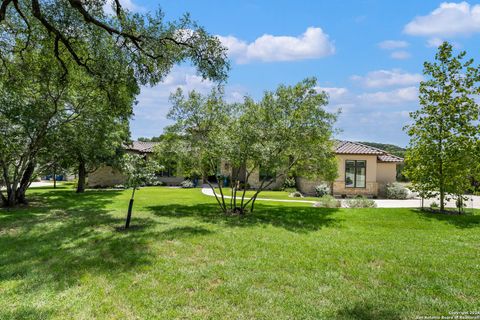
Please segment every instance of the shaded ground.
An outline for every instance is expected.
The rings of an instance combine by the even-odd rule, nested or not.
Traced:
[[[421,315],[446,315],[452,311],[478,310],[480,306],[480,265],[480,216],[478,212],[463,216],[448,216],[424,213],[408,209],[326,209],[312,208],[307,204],[259,203],[255,214],[242,218],[221,216],[213,198],[202,195],[198,189],[145,188],[139,191],[135,204],[131,231],[122,230],[129,195],[128,191],[89,191],[82,195],[61,187],[57,190],[39,189],[30,191],[31,207],[12,210],[0,209],[0,319],[113,319],[218,318],[242,319],[265,318],[409,319]]]

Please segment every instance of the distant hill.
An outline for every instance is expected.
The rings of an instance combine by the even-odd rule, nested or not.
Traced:
[[[162,140],[162,135],[161,135],[157,137],[153,136],[155,137],[140,137],[136,140],[143,142],[161,142]]]
[[[404,158],[406,149],[395,145],[390,144],[386,144],[371,142],[358,142],[372,147],[373,147],[387,151],[387,152],[400,157]]]

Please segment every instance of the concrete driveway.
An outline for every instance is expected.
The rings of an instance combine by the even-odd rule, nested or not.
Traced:
[[[421,201],[420,197],[415,199],[398,200],[392,199],[376,199],[377,207],[384,208],[417,208],[421,207]],[[468,196],[469,200],[467,202],[467,208],[471,209],[473,208],[480,209],[480,196]],[[429,207],[432,202],[439,204],[439,199],[424,199],[424,207]],[[455,208],[456,206],[455,201],[454,200],[447,202],[446,206],[450,208]]]

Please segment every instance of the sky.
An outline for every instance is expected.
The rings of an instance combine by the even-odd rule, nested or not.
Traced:
[[[123,5],[133,11],[146,12],[162,9],[167,20],[176,20],[186,12],[210,33],[217,36],[228,49],[231,68],[225,88],[226,100],[233,102],[240,101],[247,95],[259,100],[265,91],[274,90],[279,84],[292,85],[308,77],[317,77],[318,90],[325,90],[329,95],[328,111],[342,110],[336,125],[338,139],[390,143],[404,146],[408,145],[408,137],[402,129],[409,121],[409,112],[418,109],[418,85],[424,78],[422,71],[424,61],[433,61],[439,43],[446,40],[453,44],[456,51],[467,50],[467,56],[480,62],[480,2],[448,2],[419,0],[385,1],[365,0],[361,1],[267,0],[218,1],[178,0],[154,1],[150,0],[122,0]],[[188,63],[173,68],[163,82],[153,87],[142,87],[131,123],[132,138],[158,136],[163,132],[163,128],[171,123],[166,117],[170,105],[168,96],[179,87],[186,91],[195,90],[206,93],[215,85],[211,82],[202,79]]]

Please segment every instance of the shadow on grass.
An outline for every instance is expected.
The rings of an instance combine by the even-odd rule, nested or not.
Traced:
[[[204,222],[216,224],[221,224],[232,227],[267,226],[269,225],[283,228],[290,231],[299,232],[306,232],[315,231],[325,227],[339,227],[340,218],[331,216],[339,209],[329,208],[319,208],[296,206],[281,206],[258,204],[254,212],[241,217],[237,216],[225,216],[221,214],[218,205],[214,204],[198,204],[191,206],[171,204],[172,205],[160,205],[147,207],[153,214],[162,217],[171,217],[175,218],[192,217]]]
[[[383,308],[378,305],[366,304],[358,303],[351,307],[340,310],[337,314],[337,319],[402,319],[401,315],[397,311]]]
[[[7,310],[0,310],[0,319],[16,320],[35,319],[47,319],[52,318],[53,314],[52,310],[48,309],[44,306],[45,307],[35,307],[22,307],[18,308],[13,311]]]
[[[123,226],[124,217],[115,217],[107,207],[121,191],[98,192],[94,191],[78,194],[71,190],[52,190],[33,197],[31,207],[26,207],[0,211],[0,281],[21,280],[20,293],[31,293],[42,287],[46,287],[61,291],[77,283],[85,273],[105,274],[110,276],[119,273],[128,271],[137,266],[150,264],[152,258],[148,252],[148,242],[157,236],[150,227],[154,223],[151,219],[136,217],[135,224],[140,229],[135,232],[116,232],[114,227]]]
[[[458,228],[469,228],[480,227],[480,214],[474,214],[470,212],[466,212],[463,214],[458,214],[452,211],[452,214],[442,213],[437,213],[419,209],[413,210],[418,213],[420,217],[425,218],[423,219],[442,221],[453,225]]]

